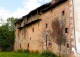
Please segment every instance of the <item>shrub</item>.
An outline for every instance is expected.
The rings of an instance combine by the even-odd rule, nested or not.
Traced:
[[[42,56],[47,57],[59,57],[53,53],[52,52],[47,50],[48,51],[43,51],[41,54]]]
[[[25,50],[19,50],[16,52],[25,53],[29,53],[31,52],[27,49]]]
[[[24,51],[22,50],[18,50],[18,52],[22,53]]]
[[[34,53],[38,54],[40,52],[36,51]]]
[[[23,51],[26,53],[30,53],[31,52],[27,49]]]

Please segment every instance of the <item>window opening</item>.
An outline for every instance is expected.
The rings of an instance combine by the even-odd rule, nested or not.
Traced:
[[[21,49],[21,45],[20,43],[20,47]]]
[[[66,14],[65,13],[65,11],[62,11],[62,15]]]
[[[30,39],[31,41],[31,38]]]
[[[47,23],[46,25],[46,29],[48,27]]]
[[[29,47],[29,42],[28,44],[28,49]]]
[[[67,48],[69,48],[69,44],[67,44]]]
[[[34,32],[34,28],[32,28],[32,32]]]
[[[68,33],[68,28],[65,28],[65,33]]]

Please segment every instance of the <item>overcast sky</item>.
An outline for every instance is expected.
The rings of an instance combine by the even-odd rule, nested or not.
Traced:
[[[12,16],[16,18],[19,18],[27,14],[32,10],[42,5],[43,4],[50,2],[52,1],[50,0],[0,0],[0,20],[1,18],[5,20],[9,17],[13,17]]]

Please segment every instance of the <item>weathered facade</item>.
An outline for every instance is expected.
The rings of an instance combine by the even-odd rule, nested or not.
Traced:
[[[80,25],[77,26],[78,23],[79,25],[79,18],[77,17],[78,16],[73,14],[76,13],[74,14],[80,13],[76,10],[78,9],[76,6],[78,2],[77,2],[74,0],[53,0],[49,3],[47,3],[39,7],[32,11],[28,14],[25,16],[24,16],[19,20],[15,23],[15,42],[14,49],[15,51],[21,49],[21,50],[25,50],[27,49],[31,51],[31,52],[36,51],[41,52],[45,50],[49,50],[53,52],[58,55],[61,55],[63,57],[78,57],[80,56],[79,53],[80,50],[78,45],[75,44],[77,43],[80,45],[79,43],[80,41],[78,43],[76,39],[76,41],[74,40],[77,38],[79,40],[80,40],[79,37],[77,37],[75,38],[75,35],[78,36],[80,35],[76,35],[80,32],[76,30],[78,29],[74,29],[77,27],[80,31],[79,26]],[[77,18],[78,20],[75,19]],[[76,7],[77,9],[75,9]],[[75,23],[75,27],[74,25]]]

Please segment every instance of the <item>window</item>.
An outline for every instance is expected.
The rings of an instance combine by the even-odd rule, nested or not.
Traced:
[[[49,42],[49,45],[51,45],[53,44]]]
[[[62,11],[62,17],[65,13],[65,11]]]
[[[20,47],[21,49],[21,45],[20,43]]]
[[[68,33],[68,28],[65,28],[65,33]]]
[[[31,41],[31,38],[30,39]]]
[[[32,32],[34,32],[34,28],[32,28]]]
[[[46,29],[48,27],[47,23],[46,25]]]
[[[67,44],[67,48],[69,48],[69,44]]]

